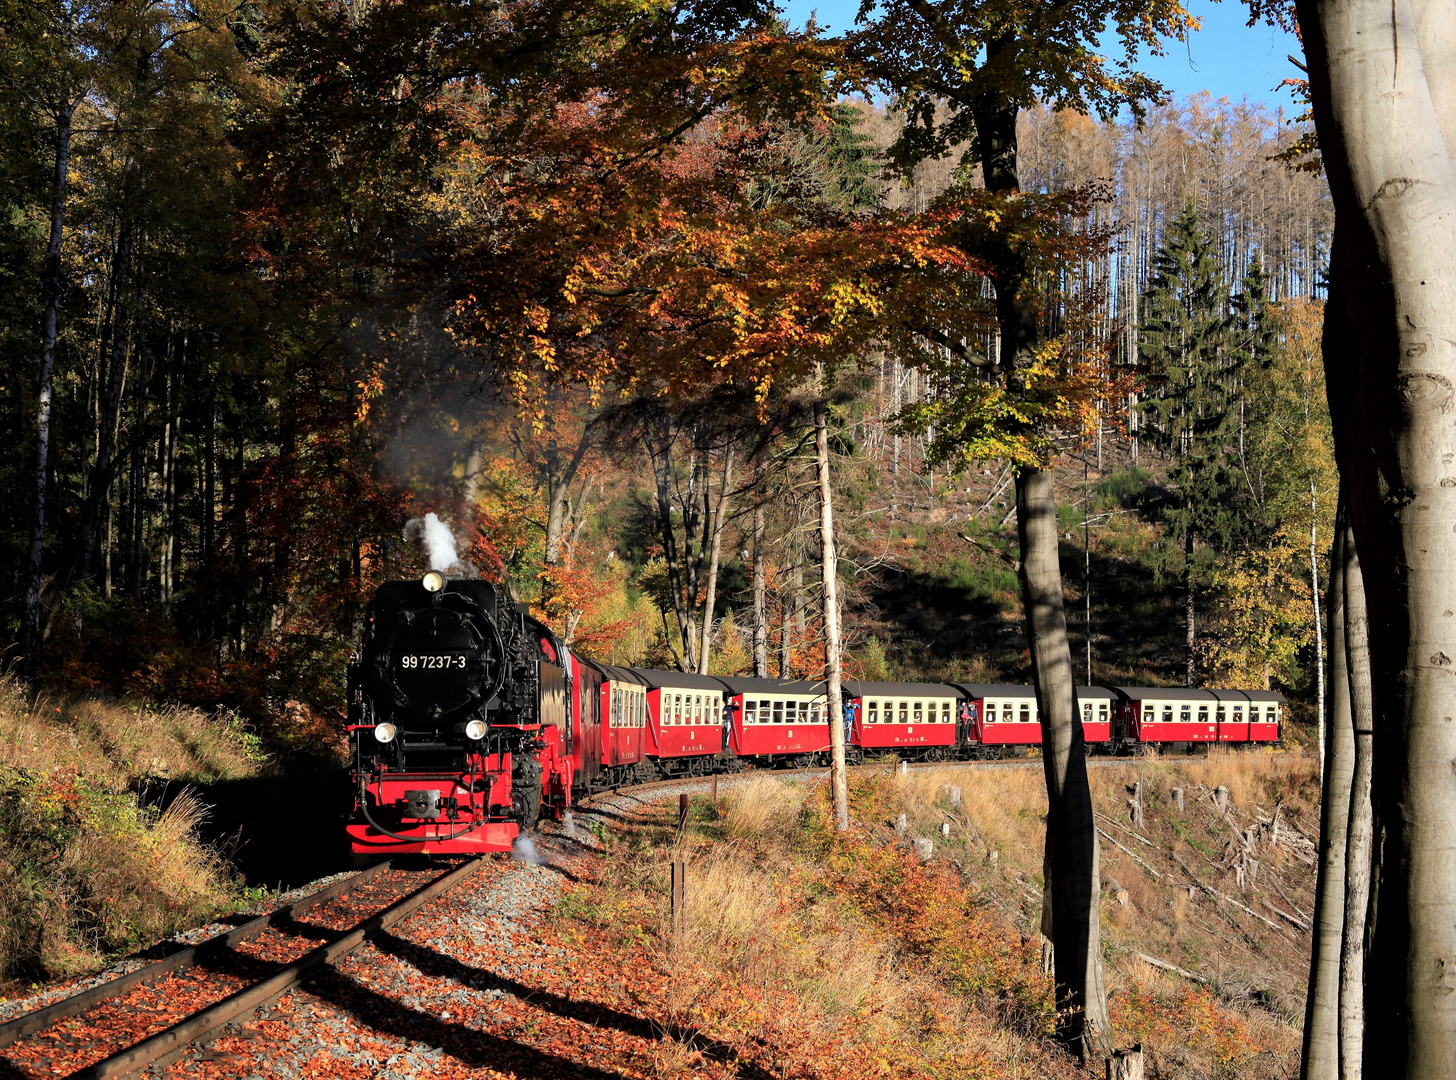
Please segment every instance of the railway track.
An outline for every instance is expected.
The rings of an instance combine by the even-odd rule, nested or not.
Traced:
[[[166,1064],[312,977],[488,864],[486,857],[476,857],[415,887],[421,874],[383,862],[195,946],[183,948],[154,963],[0,1025],[0,1076],[9,1079],[64,1075],[76,1080],[125,1077],[149,1066]]]

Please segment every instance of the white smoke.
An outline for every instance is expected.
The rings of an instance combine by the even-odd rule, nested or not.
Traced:
[[[513,843],[511,855],[512,860],[527,862],[534,865],[538,865],[543,861],[531,839],[523,836],[518,836]]]
[[[422,518],[411,519],[404,528],[404,538],[421,544],[428,559],[429,569],[445,573],[453,571],[460,576],[472,577],[479,576],[475,566],[459,558],[456,538],[450,526],[435,513],[429,512]]]

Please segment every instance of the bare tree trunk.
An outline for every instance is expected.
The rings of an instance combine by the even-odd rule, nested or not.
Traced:
[[[841,696],[841,642],[837,588],[837,554],[835,545],[828,438],[827,403],[821,398],[815,403],[816,455],[819,487],[826,673],[826,690],[831,756],[830,776],[835,826],[839,831],[847,830],[849,825],[844,723]]]
[[[1042,732],[1044,769],[1049,801],[1046,842],[1050,849],[1050,882],[1059,1040],[1083,1059],[1104,1056],[1110,1028],[1100,956],[1100,857],[1086,768],[1086,752],[1082,725],[1076,721],[1077,708],[1059,562],[1059,542],[1052,474],[1044,470],[1022,467],[1017,475],[1018,531],[1020,543],[1020,578],[1034,686]]]
[[[756,496],[759,501],[754,511],[753,524],[753,652],[755,677],[768,678],[768,640],[767,587],[765,538],[765,511],[762,500],[765,493],[760,489]]]
[[[731,445],[726,452],[721,489],[710,522],[710,554],[706,577],[705,607],[698,664],[698,673],[707,675],[710,661],[713,620],[716,597],[722,537],[725,524],[729,490],[732,484],[733,472],[733,453]]]
[[[1325,703],[1326,689],[1324,659],[1324,645],[1321,620],[1317,536],[1318,508],[1317,487],[1313,477],[1310,482],[1310,495],[1311,517],[1309,554],[1310,558],[1313,616],[1316,650],[1317,700],[1317,715],[1319,727],[1319,758],[1322,771],[1324,762],[1325,722]],[[1242,398],[1239,406],[1242,411]]]
[[[1362,1073],[1362,1043],[1364,1035],[1364,970],[1373,837],[1371,797],[1373,710],[1368,623],[1363,580],[1353,530],[1346,525],[1344,581],[1345,617],[1345,641],[1352,722],[1353,770],[1350,789],[1344,884],[1344,935],[1340,966],[1339,1011],[1341,1080],[1360,1080]]]
[[[1196,644],[1194,557],[1194,538],[1191,522],[1184,531],[1185,584],[1185,632],[1186,666],[1185,686],[1194,687],[1197,683]]]
[[[61,261],[64,232],[73,112],[79,100],[56,114],[55,152],[56,156],[51,205],[50,231],[42,278],[41,367],[37,398],[35,466],[33,476],[33,501],[26,595],[22,621],[21,636],[23,671],[28,676],[34,676],[40,635],[41,594],[48,481],[51,417],[61,278]]]
[[[1329,620],[1330,693],[1327,698],[1330,715],[1328,719],[1322,773],[1320,861],[1318,865],[1309,980],[1301,1064],[1301,1080],[1336,1080],[1339,1068],[1339,1020],[1340,966],[1345,918],[1345,885],[1347,830],[1354,755],[1354,741],[1346,650],[1347,536],[1345,508],[1338,511],[1331,565]]]

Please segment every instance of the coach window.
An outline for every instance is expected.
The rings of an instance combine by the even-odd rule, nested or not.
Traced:
[[[874,724],[878,723],[878,701],[872,700],[867,703],[866,718],[866,722],[870,724]]]
[[[1100,722],[1108,722],[1109,718],[1109,710],[1107,702],[1100,702],[1098,712]]]
[[[1215,720],[1219,723],[1224,723],[1226,720],[1226,706],[1220,704],[1215,709]]]
[[[674,726],[680,726],[682,722],[683,710],[683,694],[674,694],[673,715],[673,722]]]
[[[815,703],[810,706],[810,712],[809,723],[817,725],[821,722],[822,715],[820,705]]]
[[[1083,722],[1090,724],[1092,721],[1092,704],[1089,702],[1083,704]]]
[[[1180,722],[1186,723],[1191,721],[1191,705],[1185,703],[1179,705],[1179,718]]]
[[[922,712],[923,704],[920,700],[913,702],[913,723],[918,724],[922,723]]]
[[[1030,707],[1030,703],[1024,702],[1020,706],[1020,716],[1019,718],[1021,723],[1031,723]]]
[[[904,724],[909,724],[909,704],[908,700],[901,700],[898,704],[898,715],[899,723]]]
[[[1198,713],[1198,718],[1200,723],[1206,723],[1209,718],[1209,711],[1208,706],[1205,704],[1199,706]]]
[[[1163,706],[1162,715],[1162,721],[1165,723],[1171,723],[1173,720],[1173,708],[1172,704],[1167,704]]]
[[[1143,708],[1143,720],[1146,722],[1153,722],[1156,718],[1156,707],[1151,704],[1145,704]]]
[[[744,725],[757,723],[757,703],[756,699],[745,699],[744,704]]]
[[[941,723],[952,723],[951,708],[951,703],[948,701],[942,701],[941,706]]]
[[[995,702],[991,701],[985,701],[985,723],[993,723],[997,722],[997,707]]]
[[[1270,705],[1266,711],[1266,721],[1270,723],[1277,723],[1277,707]]]
[[[784,702],[781,700],[773,700],[773,723],[778,724],[782,724],[783,720]]]

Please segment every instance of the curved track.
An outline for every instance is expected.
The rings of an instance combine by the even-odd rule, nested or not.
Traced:
[[[420,874],[383,862],[273,912],[150,965],[0,1025],[0,1077],[64,1076],[77,1080],[123,1077],[180,1056],[191,1044],[215,1038],[221,1030],[313,976],[483,867],[489,860],[478,856],[412,889]],[[177,1003],[191,998],[192,1009],[177,1019]],[[309,949],[307,945],[321,938],[325,942]],[[297,917],[313,912],[307,923]],[[237,948],[249,942],[247,953]]]

